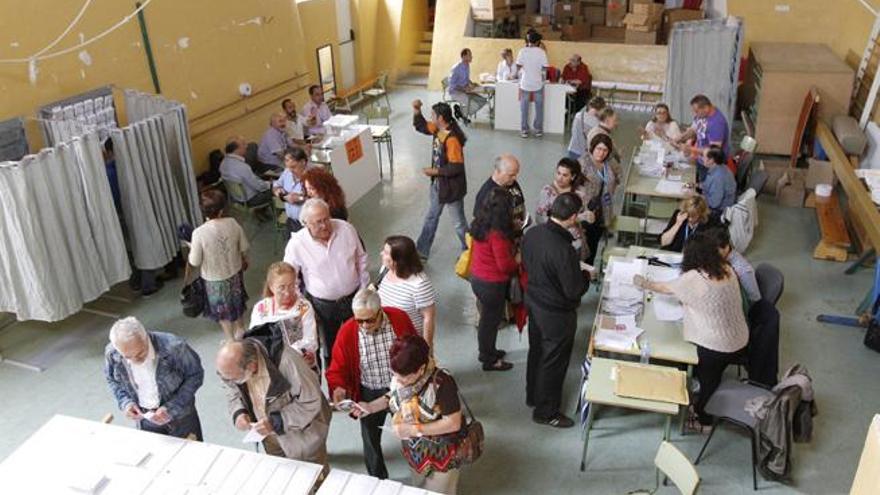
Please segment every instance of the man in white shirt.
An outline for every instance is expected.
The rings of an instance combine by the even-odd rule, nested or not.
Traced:
[[[549,64],[546,53],[539,45],[541,40],[541,35],[532,29],[526,35],[526,47],[520,50],[517,56],[516,64],[520,69],[520,97],[521,119],[521,138],[529,138],[529,127],[528,120],[530,103],[534,100],[535,106],[534,133],[535,137],[543,137],[544,87],[544,70]]]
[[[297,112],[296,104],[292,99],[287,98],[282,101],[282,107],[287,117],[287,121],[286,130],[288,137],[292,143],[301,147],[307,147],[308,143],[305,136],[306,120],[305,116]]]
[[[224,180],[235,182],[243,186],[245,197],[233,199],[245,201],[250,206],[265,204],[271,201],[271,182],[260,179],[246,162],[244,157],[246,149],[246,142],[242,136],[228,138],[225,150],[226,154],[219,168],[221,175]]]
[[[308,135],[312,136],[317,135],[322,135],[326,133],[323,124],[332,117],[331,111],[325,102],[323,92],[320,86],[313,85],[308,88],[310,99],[303,107],[303,113],[306,119],[307,131]]]
[[[183,438],[193,435],[198,441],[202,439],[200,422],[195,406],[195,393],[203,383],[204,373],[198,354],[182,339],[172,334],[159,332],[147,332],[141,323],[133,316],[115,322],[109,333],[110,343],[106,346],[104,374],[119,408],[127,418],[136,421],[137,429]]]
[[[368,258],[356,229],[347,222],[331,218],[328,204],[317,197],[305,201],[300,211],[300,222],[305,228],[293,234],[288,242],[283,261],[295,267],[302,277],[307,297],[312,304],[326,345],[322,352],[328,365],[338,329],[347,320],[352,317],[351,303],[355,293],[369,284]]]

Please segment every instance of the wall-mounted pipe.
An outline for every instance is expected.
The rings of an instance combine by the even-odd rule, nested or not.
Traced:
[[[144,15],[143,10],[138,10],[137,15],[145,51],[155,93],[157,94],[161,94],[161,90],[153,53]],[[141,5],[141,2],[135,2],[136,8],[140,9]]]

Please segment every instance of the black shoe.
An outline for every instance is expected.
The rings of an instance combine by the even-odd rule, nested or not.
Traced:
[[[497,349],[495,352],[496,359],[500,360],[504,358],[506,356],[506,352],[505,350]]]
[[[493,363],[483,363],[482,366],[483,371],[505,371],[509,370],[513,368],[513,364],[499,359]]]
[[[556,415],[549,419],[545,419],[537,418],[533,417],[533,421],[538,424],[551,426],[555,428],[569,428],[574,426],[574,421],[561,413],[557,413]]]

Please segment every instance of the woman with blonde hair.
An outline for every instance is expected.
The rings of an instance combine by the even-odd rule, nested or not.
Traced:
[[[263,291],[263,298],[253,307],[250,324],[250,329],[268,323],[280,323],[286,344],[300,352],[309,366],[315,369],[316,363],[316,353],[318,349],[317,329],[315,313],[310,302],[299,294],[297,283],[297,271],[293,266],[285,262],[275,262],[269,266]]]
[[[678,209],[674,211],[665,229],[662,233],[660,239],[661,248],[669,251],[682,252],[689,239],[696,233],[705,231],[712,227],[721,226],[711,214],[704,198],[698,195],[693,195],[682,200]]]

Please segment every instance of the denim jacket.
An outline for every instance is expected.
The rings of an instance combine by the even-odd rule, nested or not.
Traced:
[[[160,332],[147,332],[155,352],[157,361],[156,378],[160,399],[160,403],[174,420],[183,418],[195,412],[195,393],[203,383],[204,371],[198,354],[182,339],[172,334]],[[110,343],[105,350],[105,358],[104,375],[121,411],[132,403],[138,404],[137,389],[130,376],[130,370],[126,360]]]

